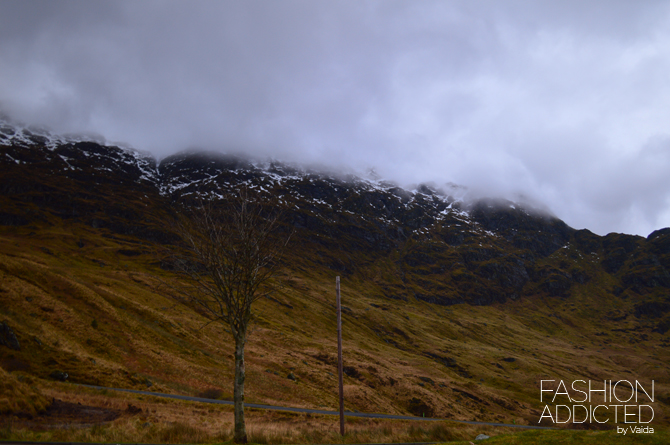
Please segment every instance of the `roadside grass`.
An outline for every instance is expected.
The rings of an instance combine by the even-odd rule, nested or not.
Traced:
[[[12,416],[0,417],[0,440],[56,442],[147,443],[213,443],[230,442],[233,435],[233,411],[231,406],[206,404],[111,391],[75,388],[65,383],[43,391],[44,395],[74,404],[104,408],[117,411],[122,415],[114,421],[96,425],[86,425],[64,422],[47,424],[38,417],[31,421]],[[439,442],[472,439],[481,433],[492,435],[513,432],[514,428],[480,426],[444,421],[418,421],[346,417],[346,436],[339,436],[339,417],[330,415],[319,415],[252,409],[247,409],[247,430],[250,442],[260,444],[284,444],[414,442],[420,441]]]
[[[445,421],[420,421],[373,419],[347,417],[345,423],[346,433],[344,437],[339,436],[339,420],[337,416],[317,415],[253,409],[247,409],[247,430],[250,443],[262,445],[309,444],[339,444],[431,442],[469,445],[480,434],[491,436],[485,443],[494,445],[559,444],[599,445],[604,444],[642,444],[657,445],[670,443],[668,430],[654,427],[654,434],[617,434],[616,430],[604,431],[564,430],[521,430],[517,428],[474,425]],[[79,388],[74,393],[71,385],[61,384],[44,391],[44,395],[72,403],[118,410],[122,416],[111,422],[99,425],[63,424],[46,425],[38,423],[29,428],[20,418],[7,416],[0,418],[0,440],[32,441],[122,443],[163,443],[170,444],[193,443],[232,443],[233,407],[166,399],[152,396]]]
[[[267,415],[257,416],[251,413],[248,417],[247,431],[250,444],[266,445],[305,444],[339,444],[432,442],[465,445],[471,444],[480,433],[491,437],[484,443],[495,445],[528,445],[578,444],[589,445],[614,444],[639,444],[660,445],[670,443],[670,434],[664,430],[655,430],[654,434],[629,434],[625,436],[612,431],[576,431],[566,430],[520,431],[515,429],[465,425],[448,422],[427,422],[380,420],[365,419],[356,423],[347,422],[345,437],[339,435],[337,418],[308,418],[301,416],[293,420],[281,419],[270,420]],[[122,418],[108,424],[79,428],[74,427],[54,429],[47,431],[32,431],[15,427],[6,422],[0,426],[0,440],[11,441],[126,443],[163,443],[167,444],[200,443],[207,444],[232,443],[232,420],[205,424],[202,419],[193,418],[189,421],[164,421],[146,422],[138,418]]]
[[[625,445],[635,445],[639,444],[650,445],[664,445],[670,443],[670,432],[664,429],[662,430],[655,428],[653,434],[636,434],[628,433],[627,435],[619,434],[615,430],[605,431],[583,431],[561,430],[535,430],[492,436],[484,442],[476,442],[488,445],[563,445],[600,445],[604,444]],[[466,445],[472,443],[469,441],[460,441],[453,444]]]
[[[48,406],[49,402],[47,398],[37,390],[30,385],[34,379],[18,378],[0,367],[0,416],[16,412],[21,412],[30,415],[35,415],[44,410]]]
[[[466,425],[447,422],[431,422],[365,419],[354,423],[347,421],[345,437],[339,436],[339,422],[335,416],[306,418],[302,415],[292,419],[283,418],[274,419],[263,413],[259,418],[251,412],[247,418],[247,432],[250,443],[269,445],[273,444],[374,443],[431,442],[447,442],[455,440],[472,440],[480,433],[493,435],[510,430],[505,428]],[[18,426],[9,421],[0,426],[0,440],[53,442],[144,443],[164,443],[168,444],[191,443],[211,443],[230,442],[233,436],[232,425],[232,413],[215,420],[199,418],[171,422],[164,419],[121,418],[107,424],[82,427],[74,426],[50,429],[45,431],[33,430]]]

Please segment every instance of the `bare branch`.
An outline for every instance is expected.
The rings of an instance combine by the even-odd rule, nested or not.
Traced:
[[[170,265],[181,277],[179,284],[171,287],[176,293],[175,299],[188,304],[209,319],[209,323],[217,321],[223,324],[232,335],[235,341],[235,442],[246,442],[243,405],[244,397],[244,348],[253,316],[252,307],[255,301],[272,293],[277,287],[276,275],[291,235],[281,234],[280,211],[276,201],[263,203],[251,198],[248,189],[239,189],[236,198],[221,202],[203,201],[177,212],[173,228],[181,242],[179,246],[170,249]]]

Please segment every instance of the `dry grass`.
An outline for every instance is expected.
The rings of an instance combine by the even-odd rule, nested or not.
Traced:
[[[432,408],[435,416],[454,419],[533,424],[540,414],[539,379],[548,378],[565,380],[627,378],[656,382],[655,424],[670,424],[670,353],[666,339],[643,326],[645,337],[631,318],[616,324],[626,331],[613,331],[601,308],[625,311],[626,307],[599,288],[608,283],[596,276],[567,299],[538,298],[484,307],[461,305],[442,307],[415,300],[400,301],[374,297],[382,291],[362,273],[343,281],[344,365],[354,370],[345,379],[345,409],[407,415],[413,398]],[[0,315],[14,329],[23,348],[19,353],[0,346],[0,364],[14,378],[31,378],[50,398],[60,386],[48,377],[54,368],[68,372],[72,382],[195,395],[209,391],[228,399],[232,394],[232,346],[222,326],[208,324],[196,312],[171,300],[162,281],[173,279],[147,254],[129,257],[118,253],[120,249],[146,249],[135,240],[81,226],[54,226],[46,227],[0,228]],[[281,292],[258,306],[258,318],[247,347],[247,402],[336,410],[335,322],[333,280],[316,269],[296,272]],[[225,434],[228,420],[215,421],[206,416],[201,420],[157,410],[155,421],[145,420],[161,431],[173,424],[191,425],[211,439]],[[291,434],[300,424],[252,415],[262,426],[254,434],[300,441]],[[338,427],[313,421],[314,427],[300,436],[325,435]],[[368,424],[365,433],[375,437],[377,424]],[[138,435],[143,432],[130,424],[123,426]],[[14,395],[31,403],[29,393]],[[390,266],[382,261],[368,270]],[[297,383],[286,378],[290,371],[297,377]],[[409,426],[398,437],[410,437]],[[117,398],[110,393],[104,399],[113,401]]]
[[[28,428],[21,419],[4,415],[0,424],[0,440],[74,442],[131,443],[219,443],[232,441],[232,407],[162,399],[155,397],[86,389],[76,390],[72,386],[62,384],[44,390],[45,395],[70,402],[122,411],[122,416],[116,420],[102,425],[84,426],[74,423],[53,425],[49,428]],[[247,410],[247,429],[250,442],[260,444],[365,443],[440,442],[467,444],[481,433],[491,436],[487,444],[599,444],[603,443],[644,444],[665,444],[670,437],[666,430],[656,428],[655,434],[624,437],[612,431],[601,432],[585,431],[524,431],[516,429],[468,425],[445,421],[435,422],[353,418],[346,418],[346,436],[340,437],[338,417],[257,410]]]
[[[0,415],[8,415],[20,413],[25,413],[29,415],[35,415],[43,411],[47,407],[49,402],[47,398],[31,385],[35,380],[13,375],[0,368]]]
[[[554,431],[525,431],[517,429],[469,425],[445,421],[435,422],[355,418],[346,417],[346,436],[339,436],[339,422],[336,416],[315,415],[268,411],[251,409],[247,411],[247,429],[250,442],[260,444],[365,443],[448,442],[468,444],[479,434],[489,435],[491,444],[586,444],[619,443],[665,444],[670,437],[666,430],[656,428],[655,434],[624,437],[612,431],[603,432],[558,430]],[[231,407],[162,399],[155,397],[86,389],[73,392],[70,385],[59,385],[44,391],[48,396],[71,402],[123,411],[123,415],[117,420],[103,425],[83,426],[72,424],[46,429],[26,428],[15,418],[6,417],[0,428],[0,440],[80,442],[187,443],[218,443],[231,441],[233,416]],[[133,412],[128,411],[129,404],[134,408]]]
[[[65,401],[84,405],[119,410],[124,414],[118,419],[103,425],[83,426],[74,423],[52,426],[46,430],[38,427],[28,428],[16,418],[6,417],[0,432],[0,440],[95,442],[184,443],[201,443],[224,442],[232,438],[233,413],[230,406],[208,405],[111,392],[88,390],[72,392],[57,388],[44,391],[46,395]],[[247,410],[247,430],[250,442],[262,444],[357,443],[461,440],[470,439],[481,433],[498,434],[509,432],[513,429],[476,426],[446,422],[407,421],[378,419],[346,418],[346,437],[339,436],[339,419],[335,416],[316,415],[254,410]],[[132,413],[128,409],[129,405],[133,408]]]

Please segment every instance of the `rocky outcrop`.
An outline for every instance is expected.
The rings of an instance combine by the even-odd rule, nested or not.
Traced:
[[[11,349],[18,351],[21,349],[19,342],[13,330],[9,326],[5,321],[0,324],[0,344]]]

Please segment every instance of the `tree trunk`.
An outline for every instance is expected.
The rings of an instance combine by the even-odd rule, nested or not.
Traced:
[[[246,341],[246,335],[241,334],[236,338],[235,359],[234,396],[234,443],[247,443],[247,438],[245,425],[244,408],[244,386],[245,376],[244,349]]]

